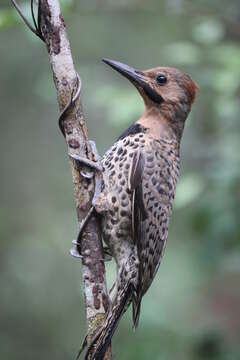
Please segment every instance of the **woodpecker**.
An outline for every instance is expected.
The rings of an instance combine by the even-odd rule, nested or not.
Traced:
[[[87,351],[86,359],[103,359],[114,332],[122,315],[131,303],[133,311],[133,326],[137,327],[139,319],[142,298],[150,286],[156,274],[164,254],[168,235],[168,226],[171,215],[180,166],[180,144],[186,119],[190,111],[199,87],[190,77],[178,69],[167,67],[159,67],[144,71],[140,71],[119,62],[107,59],[102,60],[130,81],[136,88],[143,99],[145,106],[145,110],[142,116],[122,134],[101,159],[103,182],[103,188],[96,201],[95,208],[101,215],[101,222],[103,239],[116,262],[117,272],[116,281],[110,293],[112,307],[103,326],[99,331]]]

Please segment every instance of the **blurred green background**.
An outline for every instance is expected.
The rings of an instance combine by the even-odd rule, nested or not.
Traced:
[[[64,0],[62,5],[75,63],[83,82],[83,101],[91,139],[95,139],[102,154],[109,147],[120,132],[136,120],[143,110],[141,99],[132,86],[100,61],[102,57],[110,57],[141,69],[162,65],[176,66],[186,71],[200,84],[201,89],[187,123],[182,145],[182,170],[170,230],[166,254],[153,285],[144,298],[139,329],[133,334],[131,326],[131,310],[125,315],[113,342],[114,359],[194,360],[207,359],[240,360],[240,124],[239,120],[240,108],[240,0],[201,0],[197,1],[177,0]],[[81,263],[68,256],[68,251],[77,233],[77,227],[72,182],[65,144],[57,126],[58,111],[54,86],[45,47],[23,25],[7,0],[0,0],[0,78],[1,120],[0,143],[1,164],[0,271],[0,358],[11,360],[73,359],[84,335],[85,327],[83,297],[81,285]],[[108,264],[109,282],[114,276],[114,264]],[[29,3],[20,2],[25,12],[29,15]]]

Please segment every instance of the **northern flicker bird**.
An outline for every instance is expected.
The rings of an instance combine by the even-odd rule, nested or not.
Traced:
[[[155,276],[164,253],[168,236],[168,227],[173,205],[180,164],[180,144],[184,128],[185,121],[190,111],[199,87],[189,76],[177,69],[168,67],[160,67],[144,71],[140,71],[116,61],[105,59],[103,61],[131,81],[142,97],[145,105],[145,110],[143,115],[123,133],[103,157],[102,161],[103,173],[103,188],[95,205],[97,211],[101,213],[102,232],[103,238],[116,262],[117,268],[117,276],[116,281],[110,293],[112,301],[112,307],[102,328],[98,333],[87,352],[86,359],[102,359],[122,315],[131,303],[133,308],[133,325],[137,328],[142,298],[150,286]]]

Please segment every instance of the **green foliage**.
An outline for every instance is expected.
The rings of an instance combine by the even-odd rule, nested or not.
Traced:
[[[7,9],[1,10],[0,8],[0,30],[1,30],[13,25],[16,21],[16,14],[14,10],[12,9]]]
[[[141,69],[163,64],[181,67],[198,82],[201,88],[191,115],[187,122],[181,150],[183,160],[166,253],[154,283],[143,301],[140,326],[136,334],[132,332],[130,310],[124,320],[114,340],[114,355],[115,359],[200,360],[234,360],[240,358],[240,318],[239,313],[240,291],[239,285],[240,277],[240,156],[239,149],[240,137],[239,106],[240,80],[240,36],[238,28],[240,13],[239,1],[231,0],[226,4],[224,0],[180,1],[104,0],[100,2],[88,0],[79,1],[65,0],[63,9],[75,60],[83,81],[83,101],[91,139],[95,139],[102,152],[109,147],[120,132],[133,122],[143,112],[143,105],[139,96],[127,81],[99,61],[105,56],[128,63]],[[1,309],[0,358],[11,360],[32,359],[73,359],[84,333],[85,322],[82,292],[78,289],[81,279],[78,262],[70,259],[68,250],[77,233],[71,179],[65,153],[65,146],[57,127],[56,100],[45,49],[37,39],[32,44],[33,36],[25,30],[18,16],[6,1],[0,7],[0,33],[1,67],[0,74],[1,118],[0,149],[2,169],[1,176],[1,244],[0,305]],[[115,274],[113,263],[107,265],[109,272],[109,284],[113,281]],[[28,2],[22,4],[24,13],[30,16]]]

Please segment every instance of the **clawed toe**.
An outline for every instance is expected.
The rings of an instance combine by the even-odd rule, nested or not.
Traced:
[[[77,245],[73,246],[69,251],[71,256],[75,258],[81,259],[84,257],[78,252],[77,248]]]
[[[80,163],[89,167],[97,171],[102,171],[102,167],[101,164],[98,163],[88,159],[75,154],[68,153],[69,157]]]
[[[112,255],[110,249],[107,247],[103,247],[104,261],[107,262],[112,260]]]

